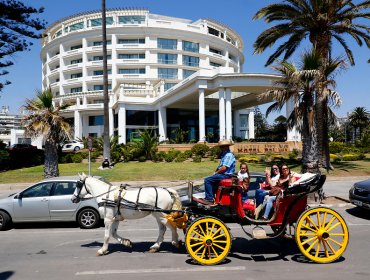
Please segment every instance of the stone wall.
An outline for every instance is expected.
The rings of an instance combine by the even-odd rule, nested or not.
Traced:
[[[235,143],[232,147],[231,145],[231,150],[236,154],[264,154],[268,153],[277,154],[287,154],[295,149],[302,151],[302,142],[288,141],[290,142],[247,142]],[[182,151],[190,150],[195,144],[162,144],[158,146],[158,151],[163,151],[167,152],[171,149]],[[208,147],[212,147],[216,145],[215,143],[207,143]]]

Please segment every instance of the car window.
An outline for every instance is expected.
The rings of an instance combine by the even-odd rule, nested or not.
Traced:
[[[76,182],[57,182],[55,186],[54,195],[54,196],[63,195],[72,195],[76,187]]]
[[[51,182],[44,182],[46,183],[41,183],[34,186],[26,190],[22,193],[22,197],[25,198],[32,197],[36,197],[49,196],[53,183]]]

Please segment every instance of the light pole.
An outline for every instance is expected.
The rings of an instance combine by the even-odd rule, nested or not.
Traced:
[[[103,144],[103,157],[108,159],[110,163],[111,160],[110,142],[109,131],[109,103],[108,88],[107,53],[107,48],[106,25],[106,1],[102,0],[102,37],[103,59],[103,88],[104,104],[103,102],[104,108],[104,121]]]

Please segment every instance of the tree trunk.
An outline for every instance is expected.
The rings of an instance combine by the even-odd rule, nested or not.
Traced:
[[[45,155],[44,174],[45,178],[57,177],[59,176],[58,159],[58,151],[56,142],[51,139],[47,139],[45,143]]]
[[[319,173],[319,165],[318,146],[316,128],[315,114],[313,108],[313,102],[311,93],[306,95],[309,95],[305,99],[305,113],[303,117],[302,140],[303,144],[302,151],[302,173],[310,172],[311,173]]]

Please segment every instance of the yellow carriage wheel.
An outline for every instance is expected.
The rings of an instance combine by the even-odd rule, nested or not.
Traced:
[[[298,220],[295,233],[295,239],[302,254],[312,261],[319,263],[326,263],[333,262],[341,256],[347,247],[349,238],[348,228],[343,218],[335,211],[331,209],[322,207],[316,207],[305,211]]]
[[[223,222],[218,219],[211,217],[204,217],[196,220],[189,226],[185,238],[186,249],[189,254],[194,260],[203,265],[213,265],[222,261],[229,253],[231,246],[231,237],[227,228]]]

